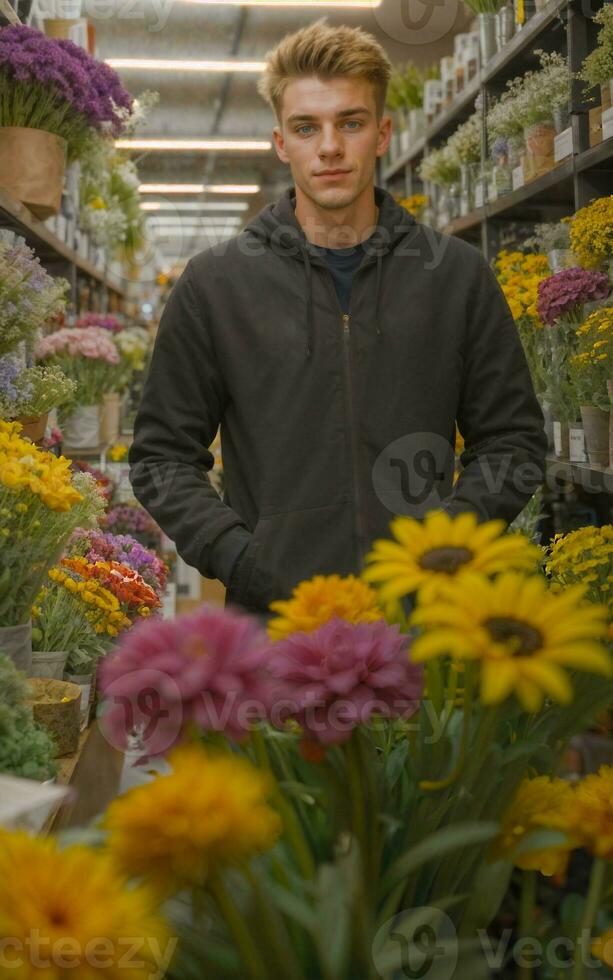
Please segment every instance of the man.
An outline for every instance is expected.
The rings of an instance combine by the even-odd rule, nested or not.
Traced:
[[[499,516],[510,523],[542,481],[546,443],[541,413],[512,316],[486,261],[474,247],[419,225],[388,193],[373,185],[376,161],[389,147],[391,121],[383,112],[391,65],[379,44],[365,32],[320,21],[282,40],[270,54],[258,88],[276,112],[275,146],[278,157],[290,167],[294,184],[223,248],[204,251],[189,262],[164,311],[130,453],[133,490],[191,565],[228,585],[227,600],[264,617],[272,599],[288,597],[297,583],[318,573],[358,574],[373,540],[388,536],[393,513],[420,515],[441,506],[453,514],[470,509],[483,520]],[[220,424],[225,488],[223,502],[208,480],[213,458],[208,449]],[[452,489],[456,419],[465,441],[462,473]]]

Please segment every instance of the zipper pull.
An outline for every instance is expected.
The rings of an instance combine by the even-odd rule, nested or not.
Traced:
[[[350,314],[344,313],[346,314],[342,314],[343,327],[346,332],[349,332],[349,330]]]

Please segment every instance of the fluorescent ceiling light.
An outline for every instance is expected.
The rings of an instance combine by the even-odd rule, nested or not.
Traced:
[[[144,211],[153,212],[165,211],[182,212],[234,212],[239,211],[243,212],[247,210],[249,206],[247,202],[185,202],[181,201],[173,202],[145,201],[140,204],[140,208]]]
[[[149,184],[141,184],[138,191],[142,194],[150,193],[163,194],[194,194],[198,195],[204,193],[245,194],[254,194],[260,191],[260,185],[254,184],[223,184],[215,185],[193,184],[160,184],[151,183]]]
[[[218,4],[219,5],[277,7],[305,7],[318,8],[322,7],[353,8],[365,8],[374,9],[381,5],[382,0],[180,0],[184,2],[206,5]]]
[[[110,58],[105,60],[107,65],[117,70],[171,71],[203,73],[208,72],[262,72],[267,64],[262,61],[212,60],[176,60],[133,58]]]
[[[115,141],[115,148],[129,150],[195,151],[268,151],[273,147],[269,140],[239,139],[174,139],[152,138],[136,138],[134,139],[119,139]]]

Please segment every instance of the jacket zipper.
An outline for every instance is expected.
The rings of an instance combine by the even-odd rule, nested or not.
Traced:
[[[349,418],[351,442],[352,468],[356,517],[357,538],[359,551],[359,563],[361,567],[366,547],[366,539],[362,513],[360,487],[360,477],[358,465],[358,445],[355,418],[351,362],[351,314],[343,313],[342,317],[344,361],[346,374],[349,409]]]

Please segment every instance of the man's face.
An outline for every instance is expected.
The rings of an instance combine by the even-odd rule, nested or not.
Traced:
[[[385,115],[377,122],[373,86],[364,78],[344,77],[321,80],[314,75],[290,81],[284,92],[281,110],[281,124],[272,131],[278,156],[285,163],[289,163],[295,185],[318,206],[329,210],[346,208],[354,202],[365,188],[374,182],[376,159],[386,151],[391,136],[391,119]]]

